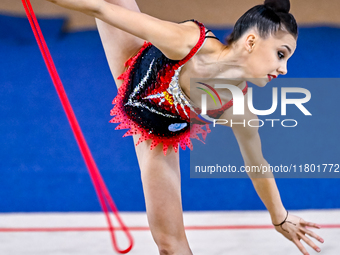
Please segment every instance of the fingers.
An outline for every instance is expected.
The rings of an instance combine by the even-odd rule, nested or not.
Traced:
[[[324,243],[324,240],[319,236],[315,233],[303,227],[298,228],[303,232],[314,238],[319,241],[319,242]]]
[[[315,245],[313,241],[312,241],[307,237],[305,235],[298,232],[297,233],[298,237],[299,237],[307,244],[315,250],[315,251],[319,252],[322,250],[316,245]]]
[[[304,255],[309,255],[309,254],[305,248],[302,244],[298,239],[293,239],[292,241],[299,249]]]
[[[322,227],[318,225],[318,224],[310,222],[307,222],[301,219],[300,222],[301,225],[304,226],[313,227],[319,229]]]

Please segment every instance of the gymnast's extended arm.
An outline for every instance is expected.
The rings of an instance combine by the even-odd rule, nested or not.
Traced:
[[[199,37],[199,29],[197,25],[189,23],[185,23],[179,24],[158,19],[143,13],[135,12],[114,4],[109,3],[103,0],[46,0],[63,7],[81,12],[99,19],[113,26],[142,39],[150,42],[158,48],[165,55],[169,58],[175,60],[179,60],[183,58],[187,55],[197,42]]]
[[[269,212],[273,223],[281,221],[286,217],[286,211],[281,201],[280,195],[276,185],[274,177],[272,173],[268,172],[264,174],[260,172],[248,172],[248,175],[251,179],[255,189],[257,193],[265,205]],[[250,167],[254,166],[258,168],[262,166],[269,167],[269,165],[262,155],[261,142],[260,137],[258,131],[258,127],[244,126],[239,124],[233,126],[232,129],[236,138],[238,142],[241,153],[243,157],[244,163],[246,167]],[[232,120],[236,122],[235,118]],[[252,118],[254,119],[255,114]]]
[[[323,239],[310,230],[306,228],[306,226],[310,227],[319,228],[317,224],[305,221],[301,218],[291,214],[288,214],[282,203],[276,183],[272,173],[268,172],[266,174],[251,172],[247,173],[251,179],[257,193],[263,202],[270,214],[273,224],[277,225],[275,229],[296,245],[303,254],[309,254],[300,241],[301,239],[315,250],[318,251],[317,245],[304,234],[306,234],[323,243]],[[238,142],[241,153],[243,157],[245,166],[253,167],[254,166],[258,168],[265,166],[269,169],[269,165],[262,155],[261,142],[257,127],[253,127],[240,125],[234,125],[232,129]],[[256,115],[249,112],[245,114],[250,116],[242,116],[242,120],[238,120],[233,117],[233,122],[242,122],[244,118],[247,119],[258,119]],[[283,222],[285,224],[279,224]],[[255,126],[259,125],[253,124]]]

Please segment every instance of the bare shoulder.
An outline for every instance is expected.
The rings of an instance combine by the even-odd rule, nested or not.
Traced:
[[[191,50],[197,43],[200,37],[200,29],[198,25],[193,22],[176,23],[167,21],[161,21],[162,25],[159,29],[163,29],[164,31],[155,32],[155,38],[150,38],[150,42],[154,44],[157,48],[161,50],[165,56],[166,56],[170,59],[176,60],[180,60],[184,58]],[[158,35],[163,33],[163,37]]]
[[[199,28],[198,26],[195,22],[189,21],[178,24],[182,26],[184,32],[188,33],[192,39],[191,38],[191,42],[190,46],[191,48],[195,46],[199,38]],[[218,40],[214,39],[208,39],[210,40],[205,40],[205,42],[203,46],[197,54],[197,55],[210,54],[214,53],[219,49],[225,45]],[[212,36],[216,36],[210,31],[206,35]]]
[[[198,25],[194,22],[190,21],[185,21],[187,22],[178,23],[178,25],[180,28],[182,32],[182,38],[185,39],[186,44],[188,45],[189,49],[192,49],[197,43],[200,37],[200,29]]]

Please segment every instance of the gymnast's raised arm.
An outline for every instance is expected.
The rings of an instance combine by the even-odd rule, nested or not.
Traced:
[[[143,13],[135,12],[114,4],[101,0],[46,0],[69,9],[79,11],[99,19],[113,26],[142,39],[150,42],[163,52],[164,55],[171,59],[180,60],[186,56],[197,42],[199,37],[199,29],[197,25],[190,23],[179,24],[158,19]]]

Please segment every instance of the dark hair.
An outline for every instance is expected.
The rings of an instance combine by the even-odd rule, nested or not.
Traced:
[[[265,0],[264,4],[255,6],[250,9],[238,19],[231,34],[227,37],[226,41],[228,45],[230,45],[235,42],[250,28],[255,27],[259,33],[262,38],[266,38],[270,35],[275,34],[278,30],[286,31],[292,35],[297,39],[298,33],[297,24],[295,19],[293,15],[289,13],[290,8],[290,4],[289,0]]]

